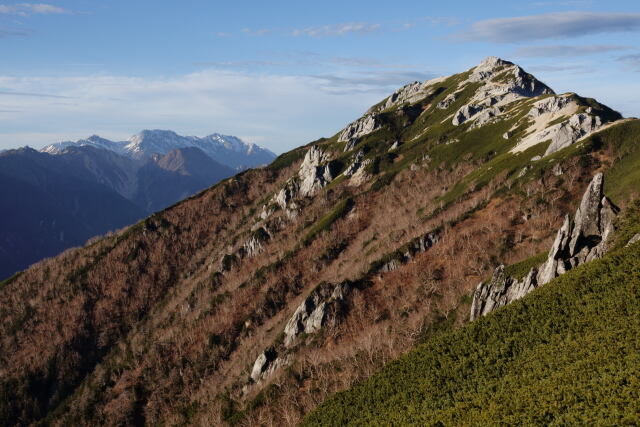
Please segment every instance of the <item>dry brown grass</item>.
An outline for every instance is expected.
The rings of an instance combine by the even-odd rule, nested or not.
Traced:
[[[293,425],[331,393],[347,388],[413,347],[439,325],[459,325],[467,319],[469,293],[499,263],[515,263],[547,248],[565,212],[572,210],[586,183],[587,171],[577,163],[568,165],[562,178],[549,174],[528,184],[521,195],[495,196],[505,177],[441,210],[436,198],[476,166],[466,163],[451,171],[422,169],[402,171],[384,191],[368,192],[341,185],[306,202],[298,221],[286,221],[279,211],[269,220],[278,230],[258,257],[244,259],[219,282],[212,278],[222,256],[237,249],[248,236],[266,194],[273,194],[295,170],[296,164],[274,176],[268,170],[254,170],[159,214],[147,223],[40,263],[0,291],[0,385],[20,397],[10,402],[7,416],[31,420],[42,417],[73,392],[53,423],[135,424],[144,420],[149,423],[219,425],[229,413],[228,397],[240,409],[263,391],[264,403],[245,411],[243,425]],[[312,337],[292,351],[296,359],[291,367],[276,374],[268,384],[256,385],[246,397],[241,393],[256,355],[275,342],[295,308],[320,281],[339,282],[347,279],[364,281],[350,295],[344,321]],[[436,227],[443,227],[440,242],[396,271],[363,278],[371,262]],[[354,196],[354,209],[306,246],[300,243],[308,227],[346,196]],[[52,392],[41,396],[33,393],[27,384]],[[452,226],[448,225],[475,208],[476,212]]]

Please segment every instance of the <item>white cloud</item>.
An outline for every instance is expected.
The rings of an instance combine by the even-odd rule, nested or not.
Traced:
[[[295,36],[325,37],[330,36],[344,36],[351,33],[365,34],[375,32],[381,29],[381,24],[351,23],[344,23],[346,24],[328,25],[304,28],[302,29],[294,29],[291,34]]]
[[[640,71],[640,54],[630,54],[632,55],[627,55],[617,58],[617,61],[624,63],[628,68],[634,71]]]
[[[256,30],[249,28],[243,28],[242,27],[241,32],[252,35],[257,36],[263,36],[270,33],[271,31],[272,30],[264,29],[260,29]]]
[[[454,39],[469,41],[484,41],[500,43],[504,43],[546,39],[558,39],[605,33],[636,31],[640,31],[640,13],[619,13],[570,11],[509,18],[488,19],[474,23],[469,30],[454,35]]]
[[[145,128],[169,128],[183,134],[205,135],[214,132],[239,135],[251,135],[252,140],[262,142],[274,151],[282,151],[338,131],[350,120],[356,119],[369,107],[400,86],[419,76],[414,74],[381,70],[379,75],[365,74],[308,76],[255,74],[219,69],[209,69],[176,77],[141,78],[123,76],[91,75],[79,77],[0,77],[0,109],[8,111],[0,114],[0,149],[23,144],[39,147],[60,139],[69,139],[96,133],[108,138],[120,139]]]
[[[628,46],[612,45],[590,45],[578,46],[556,45],[547,45],[543,46],[528,46],[520,48],[513,53],[513,56],[520,57],[568,57],[583,56],[595,54],[605,53],[613,51],[628,50],[632,48]]]
[[[24,9],[32,13],[37,14],[61,14],[68,13],[68,11],[62,8],[53,5],[41,3],[20,3],[16,7]]]
[[[69,11],[60,7],[43,3],[21,3],[13,5],[0,4],[0,14],[7,14],[25,16],[36,14],[62,14],[69,13]]]

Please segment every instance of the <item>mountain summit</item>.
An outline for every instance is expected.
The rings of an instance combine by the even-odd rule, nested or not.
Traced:
[[[183,425],[297,425],[323,402],[328,402],[306,420],[311,425],[343,425],[368,416],[373,424],[419,420],[424,407],[438,413],[427,422],[465,414],[475,421],[467,424],[593,424],[583,402],[592,402],[597,413],[611,412],[617,423],[634,417],[636,389],[618,394],[614,405],[598,396],[612,396],[611,383],[635,388],[634,376],[616,368],[637,366],[623,357],[639,354],[637,322],[608,318],[624,300],[630,313],[638,312],[638,291],[619,286],[619,275],[594,293],[595,279],[566,284],[588,271],[604,274],[625,254],[626,271],[638,272],[638,251],[640,207],[637,191],[640,181],[640,120],[626,118],[595,100],[572,93],[558,94],[514,63],[491,57],[463,73],[403,86],[334,134],[282,154],[266,167],[246,170],[119,232],[39,263],[0,285],[0,417],[9,424],[94,425],[170,424]],[[197,151],[153,156],[158,167],[187,178]],[[182,137],[150,133],[135,139],[141,151],[163,148],[160,141],[178,144]],[[584,388],[563,390],[560,403],[545,400],[549,393],[577,377],[584,379]],[[527,383],[538,392],[512,402],[504,389]],[[589,341],[597,356],[581,364],[584,332],[605,339]],[[593,384],[583,367],[602,366],[603,383]],[[558,378],[548,369],[559,365],[574,367]],[[550,352],[549,348],[574,349],[565,356]],[[544,416],[519,420],[519,414],[538,412]],[[569,289],[571,293],[557,299],[558,289]],[[598,312],[609,316],[598,323]]]

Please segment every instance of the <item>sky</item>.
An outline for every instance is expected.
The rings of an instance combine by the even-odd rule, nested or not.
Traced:
[[[124,140],[143,129],[170,129],[184,135],[204,136],[215,132],[237,136],[280,153],[319,138],[332,135],[403,84],[464,71],[491,54],[515,62],[560,93],[571,91],[596,99],[628,116],[640,116],[640,4],[639,0],[615,1],[443,1],[402,2],[376,1],[267,1],[73,0],[42,3],[0,2],[0,150],[27,145],[37,148],[57,141],[82,139],[94,134],[113,140]]]

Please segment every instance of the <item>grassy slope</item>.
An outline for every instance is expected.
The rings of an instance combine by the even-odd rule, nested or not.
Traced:
[[[570,272],[524,298],[461,329],[438,336],[385,368],[367,381],[330,399],[306,419],[305,425],[406,425],[487,425],[491,424],[520,425],[576,425],[638,425],[640,419],[640,243],[608,254],[605,259],[588,264]]]

